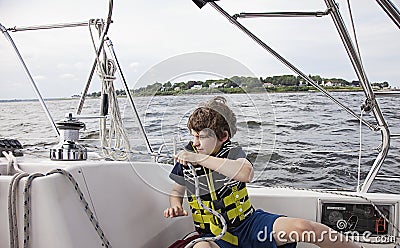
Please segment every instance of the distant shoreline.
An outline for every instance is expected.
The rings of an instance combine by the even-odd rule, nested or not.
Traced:
[[[311,88],[307,90],[303,90],[295,91],[297,90],[270,91],[266,90],[262,92],[257,91],[253,92],[248,92],[244,91],[240,92],[227,92],[219,91],[207,92],[200,90],[191,90],[171,92],[165,92],[161,94],[158,92],[148,92],[139,94],[133,93],[133,96],[140,97],[157,95],[158,96],[186,95],[202,95],[200,94],[209,95],[218,93],[231,94],[241,94],[245,93],[250,94],[271,93],[269,94],[282,93],[319,93],[320,91]],[[359,87],[353,87],[349,88],[347,87],[345,88],[337,88],[325,89],[329,92],[363,92],[363,89]],[[0,99],[0,103],[11,102],[38,102],[38,99]],[[400,94],[400,90],[385,89],[385,90],[374,91],[378,94],[380,93],[387,94]],[[53,98],[43,99],[46,101],[73,100],[81,98],[77,97],[61,97],[59,98]],[[97,99],[101,97],[88,96],[87,99]],[[120,95],[119,98],[126,98],[126,95]]]
[[[36,99],[0,99],[0,103],[5,102],[37,102],[40,100]],[[53,98],[43,99],[46,101],[51,101],[68,100],[78,99],[80,98],[72,97],[61,97],[59,98]]]

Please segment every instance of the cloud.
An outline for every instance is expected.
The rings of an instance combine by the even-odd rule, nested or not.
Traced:
[[[64,69],[69,68],[71,67],[67,64],[65,63],[60,63],[59,65],[58,63],[56,67],[60,69]]]
[[[39,81],[47,79],[47,77],[43,75],[37,75],[33,76],[33,78],[35,81]]]
[[[77,62],[73,64],[73,68],[74,67],[78,69],[87,69],[89,66],[82,62]]]
[[[139,66],[139,62],[131,62],[129,65],[130,68],[135,68]]]
[[[226,20],[209,5],[200,10],[190,1],[175,0],[159,1],[121,1],[114,3],[113,20],[109,33],[122,68],[127,79],[134,82],[148,69],[164,60],[181,54],[197,52],[212,52],[230,57],[239,61],[250,68],[256,75],[263,76],[293,73],[283,66],[269,54]],[[322,18],[262,18],[238,19],[243,25],[305,73],[330,77],[344,77],[348,80],[355,79],[352,69],[331,18],[327,16]],[[46,90],[54,85],[46,78],[58,78],[60,84],[65,80],[69,87],[80,90],[83,85],[71,81],[86,80],[94,60],[94,53],[87,27],[34,31],[11,33],[30,70],[39,75],[34,78],[48,84]],[[400,33],[376,2],[359,0],[352,3],[362,53],[369,77],[374,81],[387,81],[391,84],[400,84],[400,80],[397,71],[400,61]],[[70,1],[62,2],[46,0],[38,0],[32,5],[20,1],[0,0],[0,13],[2,24],[6,27],[35,25],[81,21],[91,18],[106,17],[107,3],[96,4],[92,1]],[[326,10],[323,1],[253,0],[250,4],[245,0],[217,2],[230,14],[245,12]],[[0,72],[4,80],[14,82],[27,81],[8,42],[0,34]],[[350,33],[351,32],[346,0],[337,0]],[[55,97],[64,93],[58,86],[48,93]],[[393,0],[394,4],[400,7],[400,0]],[[76,3],[80,6],[79,11],[75,10]],[[0,99],[6,96],[0,91]],[[42,13],[39,15],[31,15],[32,12]],[[135,9],[135,15],[132,15],[131,9]]]
[[[67,74],[63,74],[59,76],[60,78],[65,79],[73,79],[77,77],[73,74],[65,73]]]

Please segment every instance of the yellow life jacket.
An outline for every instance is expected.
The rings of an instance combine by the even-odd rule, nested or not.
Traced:
[[[254,211],[250,201],[245,183],[233,180],[219,173],[203,167],[194,168],[201,185],[200,190],[200,196],[204,205],[217,211],[223,216],[226,221],[229,229],[221,239],[234,245],[238,245],[238,237],[228,232],[238,226],[244,221],[246,217],[251,215]],[[183,173],[186,178],[185,183],[189,197],[188,202],[192,211],[192,216],[196,229],[202,233],[211,233],[216,236],[220,234],[222,230],[222,226],[218,218],[211,213],[201,207],[194,194],[194,185],[192,171],[188,168],[182,167]],[[241,148],[233,146],[230,141],[226,141],[215,155],[215,157],[236,159],[238,157],[246,157]],[[186,150],[197,152],[190,142]],[[229,153],[233,154],[231,158]]]
[[[245,218],[253,213],[254,209],[251,204],[248,195],[246,186],[239,190],[236,185],[230,189],[232,189],[232,193],[219,200],[207,201],[202,201],[204,205],[213,209],[221,213],[224,217],[228,224],[228,230],[233,228],[242,223]],[[192,211],[192,216],[195,226],[201,230],[209,230],[212,234],[217,235],[221,233],[222,229],[219,219],[211,213],[201,207],[193,194],[188,201]],[[238,238],[229,232],[227,232],[221,239],[232,244],[238,245]],[[235,223],[234,227],[231,223]]]

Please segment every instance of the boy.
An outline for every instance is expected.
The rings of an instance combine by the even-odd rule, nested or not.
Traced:
[[[241,148],[233,145],[230,140],[237,131],[235,115],[227,105],[224,97],[215,97],[194,111],[189,118],[187,125],[194,139],[186,146],[184,151],[179,152],[176,156],[177,162],[169,176],[176,182],[170,194],[170,207],[164,210],[165,218],[172,217],[185,216],[189,215],[182,207],[183,198],[186,190],[196,231],[203,237],[217,236],[221,231],[220,221],[213,215],[201,207],[195,197],[194,179],[191,171],[186,164],[191,163],[195,168],[200,187],[200,197],[204,204],[222,213],[228,225],[228,231],[221,239],[214,242],[207,242],[203,241],[195,244],[195,248],[221,247],[225,248],[242,247],[280,247],[289,248],[296,247],[296,242],[300,241],[313,243],[326,248],[335,247],[352,248],[361,247],[351,242],[343,241],[338,244],[327,239],[319,238],[315,240],[302,240],[303,232],[314,232],[317,238],[326,234],[334,232],[325,225],[306,220],[286,217],[254,209],[247,194],[246,183],[251,181],[253,176],[253,165],[248,161],[244,152]],[[339,234],[335,233],[337,240],[341,240]],[[292,233],[296,233],[292,239]]]

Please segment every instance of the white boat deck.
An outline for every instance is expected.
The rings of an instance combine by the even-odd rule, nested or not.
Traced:
[[[171,169],[171,165],[143,162],[96,162],[82,161],[68,162],[42,161],[33,163],[21,163],[20,168],[30,173],[37,172],[45,173],[55,168],[61,168],[71,173],[79,185],[91,209],[97,218],[103,231],[113,247],[165,247],[194,230],[190,216],[171,219],[164,219],[163,210],[169,205],[168,196],[172,183],[168,176]],[[30,225],[30,247],[44,248],[49,247],[101,247],[101,241],[88,218],[74,188],[64,175],[54,174],[49,176],[36,178],[32,183],[31,196],[32,207]],[[364,203],[368,203],[360,198],[313,191],[298,190],[287,188],[276,188],[254,187],[249,186],[249,193],[254,206],[270,212],[283,214],[292,217],[298,217],[317,221],[321,220],[321,202]],[[0,247],[9,247],[8,211],[7,206],[9,186],[12,176],[0,176]],[[380,194],[363,194],[375,203],[390,204],[394,206],[394,222],[399,226],[399,205],[400,197],[396,195]],[[18,225],[20,245],[23,244],[24,214],[24,198],[23,194],[26,177],[19,186],[18,199]],[[370,245],[366,244],[365,247],[389,247],[393,248],[393,244],[388,245],[378,244]],[[301,244],[298,247],[316,247],[311,245]],[[6,164],[1,164],[0,168],[5,168]],[[350,195],[355,193],[343,192]]]

